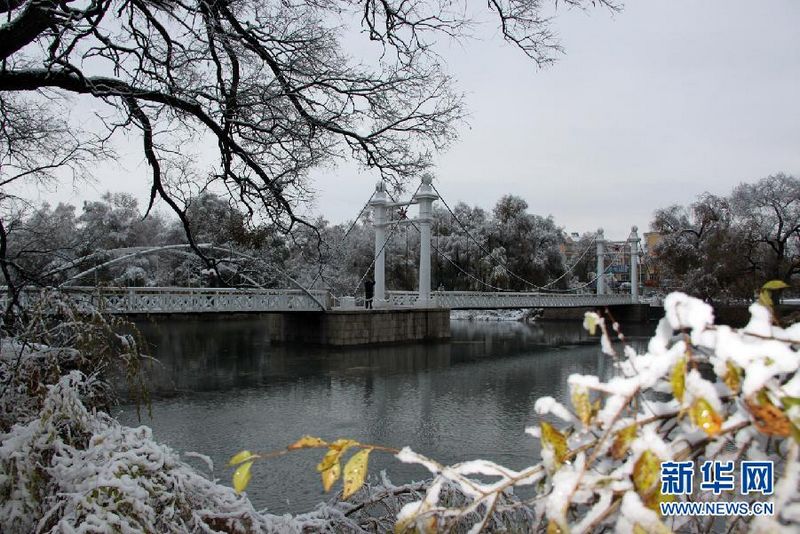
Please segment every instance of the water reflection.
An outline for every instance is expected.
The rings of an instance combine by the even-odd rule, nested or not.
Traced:
[[[344,349],[270,345],[257,318],[214,322],[174,320],[139,325],[161,364],[150,370],[149,383],[155,396],[152,420],[141,421],[153,427],[156,438],[182,451],[195,451],[210,455],[221,468],[233,452],[245,448],[264,451],[282,448],[302,435],[309,433],[327,438],[348,437],[366,442],[395,446],[409,445],[415,450],[447,463],[482,457],[519,469],[538,456],[538,443],[522,431],[534,422],[532,407],[536,398],[548,394],[567,400],[566,379],[572,373],[610,374],[610,362],[577,323],[526,324],[453,322],[451,342],[443,343]],[[257,506],[268,506],[273,513],[308,510],[323,498],[315,467],[319,450],[280,458],[260,467],[249,492]],[[373,473],[385,468],[395,482],[425,478],[425,472],[376,454],[371,460]],[[125,423],[136,424],[133,409],[123,406],[120,417]],[[220,469],[216,476],[226,479],[229,473]]]

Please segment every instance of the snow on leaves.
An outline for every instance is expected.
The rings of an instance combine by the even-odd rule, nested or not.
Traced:
[[[666,298],[666,315],[644,355],[625,346],[624,358],[613,357],[617,371],[606,383],[594,376],[578,375],[569,376],[571,412],[550,396],[536,400],[535,411],[539,417],[557,417],[558,424],[545,419],[525,431],[540,439],[542,462],[518,472],[480,461],[442,466],[407,449],[402,452],[402,461],[419,463],[427,467],[435,477],[431,489],[444,482],[455,483],[472,501],[456,508],[440,502],[432,491],[422,500],[405,508],[401,518],[404,532],[414,528],[425,531],[423,521],[436,517],[438,528],[449,528],[463,520],[473,533],[483,530],[491,523],[497,496],[514,486],[536,485],[538,497],[530,502],[539,530],[549,532],[590,532],[616,527],[618,532],[668,532],[681,527],[687,519],[670,518],[669,527],[660,516],[660,504],[676,497],[661,494],[660,475],[661,461],[714,458],[762,459],[778,451],[798,451],[797,440],[773,441],[800,435],[800,386],[797,330],[782,329],[772,324],[768,310],[757,304],[752,307],[753,321],[742,331],[716,325],[709,305],[681,293]],[[603,316],[588,313],[583,324],[590,331],[600,329],[604,354],[620,354],[611,344]],[[759,525],[774,529],[800,519],[800,504],[790,511],[779,510],[774,518],[758,518]],[[797,486],[786,485],[773,501],[800,502]],[[786,465],[788,475],[800,471],[800,466]],[[491,483],[471,475],[495,476]],[[704,500],[716,497],[698,494],[690,498]],[[754,519],[738,518],[740,528]]]

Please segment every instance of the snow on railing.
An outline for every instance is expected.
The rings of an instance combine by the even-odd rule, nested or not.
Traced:
[[[208,313],[262,312],[279,311],[319,311],[323,308],[329,311],[334,305],[334,297],[328,290],[311,290],[307,293],[298,289],[183,288],[177,287],[109,287],[71,286],[58,289],[77,305],[119,314]],[[633,303],[630,295],[558,294],[520,292],[433,291],[431,295],[432,307],[456,309],[560,308],[618,305]],[[391,307],[413,307],[417,305],[418,293],[410,291],[388,291],[387,296]],[[44,290],[36,288],[24,289],[19,297],[21,304],[31,303]],[[7,296],[5,289],[0,287],[0,306],[5,307]]]
[[[589,294],[560,294],[521,292],[481,292],[459,291],[433,291],[431,296],[434,306],[453,309],[491,309],[514,308],[556,308],[585,307],[628,304],[634,303],[630,295],[620,294],[601,295]],[[415,306],[419,293],[410,291],[389,291],[387,297],[392,306]]]
[[[61,288],[59,291],[66,295],[78,306],[84,305],[112,313],[130,314],[193,313],[295,311],[320,311],[323,304],[327,310],[331,305],[331,294],[326,290],[312,290],[307,293],[298,289],[250,289],[220,288],[140,287],[83,287],[74,286]],[[20,298],[22,304],[36,298],[42,290],[30,288],[22,291]],[[4,306],[8,294],[0,288],[0,302]]]

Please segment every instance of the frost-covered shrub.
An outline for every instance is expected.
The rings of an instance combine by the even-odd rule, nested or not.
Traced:
[[[44,290],[37,295],[28,294],[22,307],[17,310],[12,323],[3,325],[4,335],[0,341],[0,431],[7,431],[13,423],[27,421],[36,416],[41,408],[48,385],[56,384],[62,376],[72,370],[77,370],[93,378],[84,400],[90,408],[107,408],[114,399],[114,394],[106,379],[113,373],[116,378],[127,381],[132,400],[140,404],[148,400],[140,369],[144,357],[141,353],[141,345],[133,325],[120,318],[104,314],[84,303],[74,303],[56,290]],[[97,379],[102,374],[105,380]]]
[[[93,382],[78,371],[72,371],[48,388],[38,417],[0,434],[0,522],[3,533],[58,532],[202,532],[298,534],[303,533],[382,532],[391,527],[394,516],[404,504],[419,497],[424,488],[422,484],[395,486],[384,477],[380,483],[364,487],[351,502],[322,503],[313,511],[295,516],[276,516],[256,511],[248,499],[182,460],[177,452],[153,440],[151,430],[145,426],[134,428],[122,426],[105,412],[87,409],[84,400],[94,387]],[[443,502],[463,503],[465,498],[452,486]],[[187,453],[192,457],[202,460],[213,473],[211,460],[199,454]]]
[[[292,527],[293,520],[262,516],[255,511],[249,501],[236,495],[231,489],[217,484],[182,461],[174,451],[153,441],[148,427],[131,428],[122,426],[103,412],[90,412],[83,403],[82,397],[91,387],[85,376],[74,370],[48,389],[39,417],[25,424],[17,425],[1,437],[0,456],[0,520],[5,532],[174,532],[206,531],[245,532],[278,532],[282,526]]]

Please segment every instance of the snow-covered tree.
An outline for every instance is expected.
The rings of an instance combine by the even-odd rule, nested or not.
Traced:
[[[522,198],[511,195],[506,195],[498,201],[493,210],[494,216],[493,227],[489,237],[490,248],[503,247],[506,252],[508,270],[513,274],[509,280],[510,287],[520,290],[528,290],[547,284],[549,279],[559,277],[564,273],[563,256],[559,247],[563,242],[563,231],[556,226],[552,217],[545,217],[527,213],[528,204]]]
[[[678,288],[703,298],[750,297],[765,279],[779,279],[789,282],[800,273],[800,179],[781,174],[765,178],[754,184],[740,184],[729,197],[721,197],[707,193],[702,194],[689,208],[676,205],[656,211],[651,227],[661,234],[661,241],[654,252],[664,282],[673,288]]]
[[[789,282],[793,276],[800,274],[800,178],[780,173],[762,179],[753,184],[741,184],[734,189],[730,201],[736,222],[740,229],[740,236],[746,245],[744,251],[753,268],[770,278],[779,279]]]

